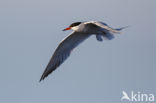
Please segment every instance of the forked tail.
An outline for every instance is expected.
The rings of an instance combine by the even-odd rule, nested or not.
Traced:
[[[120,31],[124,29],[129,27],[130,26],[127,26],[123,27],[115,29],[115,30]]]

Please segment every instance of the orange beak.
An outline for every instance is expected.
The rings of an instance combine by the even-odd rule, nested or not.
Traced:
[[[71,27],[69,27],[65,29],[62,31],[71,30]]]

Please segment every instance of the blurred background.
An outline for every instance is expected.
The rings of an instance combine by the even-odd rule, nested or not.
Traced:
[[[77,1],[69,0],[1,0],[0,3],[0,78],[0,102],[3,103],[118,103],[123,102],[120,100],[123,90],[129,93],[132,91],[144,93],[152,93],[156,95],[156,85],[155,81],[156,75],[156,31],[155,27],[156,21],[156,0],[75,0]],[[102,42],[98,42],[94,36],[91,37],[84,42],[75,49],[74,50],[71,55],[59,68],[40,83],[38,82],[55,49],[61,40],[68,35],[72,31],[63,32],[62,30],[73,22],[80,21],[89,21],[92,20],[102,21],[115,28],[129,25],[130,27],[122,31],[122,34],[116,35],[116,38],[110,41],[106,40]]]

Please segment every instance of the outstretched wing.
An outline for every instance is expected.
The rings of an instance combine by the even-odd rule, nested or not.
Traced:
[[[40,79],[41,80],[39,81],[44,80],[45,76],[46,77],[51,73],[66,60],[69,56],[72,50],[82,42],[90,36],[90,34],[84,34],[76,32],[73,32],[73,33],[64,39],[59,45],[56,49],[52,57],[47,66]]]
[[[112,40],[114,37],[114,33],[120,33],[121,30],[126,28],[129,26],[118,28],[116,29],[112,28],[105,23],[97,21],[88,21],[90,22],[86,22],[83,24],[88,24],[93,26],[97,28],[98,28],[98,26],[104,35],[102,36],[109,40]]]
[[[102,28],[106,33],[109,32],[116,33],[120,33],[119,30],[114,29],[109,26],[105,23],[96,21],[90,21],[85,23],[86,24],[93,24],[97,26]]]

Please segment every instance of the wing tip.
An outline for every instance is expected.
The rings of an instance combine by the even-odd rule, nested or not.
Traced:
[[[40,82],[45,79],[48,75],[54,71],[55,70],[49,70],[46,68],[41,77],[39,81]]]
[[[45,79],[45,78],[44,74],[43,74],[40,79],[39,82],[40,82]]]
[[[46,68],[42,75],[39,81],[40,82],[46,78],[52,71],[48,72]]]

